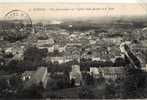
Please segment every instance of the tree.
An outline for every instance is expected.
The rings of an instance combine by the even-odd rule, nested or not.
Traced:
[[[120,57],[116,59],[115,60],[114,66],[118,67],[119,66],[124,66],[126,63],[124,59]]]
[[[19,94],[19,98],[22,98],[20,99],[25,98],[26,99],[27,98],[31,99],[34,98],[38,99],[43,98],[43,94],[42,96],[44,89],[41,84],[37,85],[38,84],[34,84],[28,89],[22,90]]]
[[[115,88],[115,83],[112,81],[111,80],[109,84],[106,84],[105,91],[105,98],[109,98],[110,99],[115,98],[116,91]]]
[[[123,98],[132,98],[132,99],[136,98],[140,98],[144,97],[143,94],[144,96],[144,92],[143,92],[147,86],[146,87],[147,81],[147,77],[146,79],[147,74],[146,73],[139,69],[128,68],[130,66],[128,66],[125,75],[126,73],[126,77],[123,82],[123,90],[124,88],[122,95],[123,93]]]
[[[24,64],[22,64],[24,69],[30,70],[34,69],[38,69],[36,68],[43,65],[45,65],[45,61],[42,59],[45,58],[47,56],[48,52],[46,49],[39,49],[36,47],[29,47],[24,53],[24,61],[22,63]]]
[[[25,38],[30,34],[32,30],[29,28],[28,28],[22,24],[21,23],[17,24],[11,23],[6,23],[9,24],[5,27],[3,27],[4,39],[10,41],[10,42],[14,42],[18,40],[21,40]]]
[[[86,86],[83,86],[80,90],[79,94],[79,98],[82,99],[95,99],[95,98],[94,94],[92,90]]]

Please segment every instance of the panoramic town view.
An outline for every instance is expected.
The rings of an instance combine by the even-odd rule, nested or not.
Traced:
[[[47,98],[54,99],[112,99],[143,98],[147,98],[147,64],[146,66],[147,58],[147,18],[130,17],[126,18],[120,17],[114,18],[115,20],[104,22],[99,23],[99,20],[90,18],[85,20],[73,20],[69,19],[63,20],[40,20],[33,22],[30,16],[24,12],[20,10],[13,10],[5,14],[5,20],[0,20],[0,98],[17,99],[27,98],[32,99],[43,99]]]

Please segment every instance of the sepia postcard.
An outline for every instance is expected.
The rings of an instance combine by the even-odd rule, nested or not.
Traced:
[[[42,100],[47,99],[147,99],[147,2],[141,0],[139,1],[127,0],[122,1],[110,0],[115,2],[97,1],[90,0],[87,2],[70,2],[66,0],[58,0],[61,2],[56,2],[49,0],[52,2],[41,2],[41,0],[31,2],[27,1],[18,2],[18,0],[14,2],[6,0],[6,1],[0,3],[0,99],[38,99]]]

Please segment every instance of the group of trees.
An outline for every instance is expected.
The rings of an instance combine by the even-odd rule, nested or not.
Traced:
[[[126,72],[125,75],[126,73],[126,78],[124,79],[122,89],[123,87],[123,98],[134,98],[132,99],[141,98],[145,98],[147,97],[146,94],[147,96],[146,90],[147,92],[147,85],[146,87],[147,81],[147,77],[146,79],[147,73],[139,69],[137,69],[127,68]],[[129,67],[128,65],[127,67]]]
[[[44,65],[45,63],[46,62],[42,59],[47,56],[47,50],[45,49],[39,49],[35,47],[31,47],[27,49],[24,51],[24,59],[22,61],[18,61],[16,60],[10,59],[8,63],[7,61],[7,65],[3,68],[6,69],[7,71],[14,72],[22,72],[26,70],[35,70],[39,67]]]
[[[27,70],[31,69],[30,70],[34,69],[34,70],[38,67],[43,66],[45,63],[46,62],[42,59],[46,57],[48,52],[47,49],[39,49],[36,47],[31,47],[27,49],[24,53],[24,59],[22,63],[23,63],[24,68],[29,68]]]
[[[91,99],[99,98],[103,99],[122,98],[128,99],[129,98],[133,99],[142,98],[146,98],[147,92],[147,85],[146,87],[147,81],[147,77],[146,79],[147,73],[139,69],[135,69],[129,66],[133,66],[129,64],[128,64],[128,65],[125,66],[124,76],[123,78],[119,78],[115,80],[108,80],[103,78],[95,79],[91,76],[85,75],[83,88],[81,90],[79,96],[81,98],[93,98]],[[99,93],[101,93],[101,96],[99,96]]]
[[[9,41],[12,42],[13,42],[24,39],[25,38],[30,34],[32,30],[32,26],[29,24],[25,26],[25,25],[21,23],[17,23],[17,24],[14,22],[9,22],[6,21],[1,23],[2,24],[1,27],[2,31],[1,29],[0,33],[4,38],[4,39]]]
[[[45,49],[39,49],[36,47],[31,47],[27,48],[24,52],[24,59],[22,60],[16,60],[12,58],[16,55],[11,54],[7,55],[3,54],[1,58],[0,59],[0,69],[6,71],[6,72],[15,73],[20,73],[26,70],[35,70],[39,67],[42,66],[46,66],[46,64],[44,60],[44,59],[47,55],[48,51]]]
[[[3,79],[0,79],[0,98],[15,98],[16,96],[19,92],[19,90],[21,90],[23,86],[22,81],[19,74],[14,74],[10,75],[4,75],[0,77],[3,77]],[[5,79],[4,77],[9,77]]]
[[[79,98],[84,99],[84,98],[87,99],[109,99],[116,98],[120,98],[120,95],[116,95],[120,93],[120,89],[121,89],[119,86],[119,85],[121,82],[119,78],[115,80],[110,79],[106,79],[102,76],[98,76],[100,77],[98,78],[97,79],[87,73],[86,72],[83,76],[83,81],[84,83],[81,88],[79,92]]]

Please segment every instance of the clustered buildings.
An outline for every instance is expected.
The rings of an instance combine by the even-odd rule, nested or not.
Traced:
[[[74,80],[75,84],[73,85],[78,86],[82,85],[83,73],[86,73],[96,79],[102,77],[106,79],[110,79],[114,80],[118,78],[124,78],[124,70],[125,72],[124,66],[103,66],[99,65],[95,66],[94,64],[89,65],[89,67],[87,71],[83,71],[81,67],[81,61],[83,60],[88,61],[91,63],[96,62],[100,62],[105,63],[108,61],[113,63],[117,60],[115,59],[120,58],[124,59],[122,55],[121,51],[119,47],[122,42],[125,41],[123,36],[117,34],[113,34],[113,36],[109,36],[107,32],[103,31],[99,32],[93,29],[86,31],[77,31],[79,30],[71,31],[59,28],[51,29],[50,30],[50,26],[45,26],[41,24],[37,24],[39,25],[34,25],[35,29],[33,34],[34,40],[30,42],[32,43],[30,44],[40,49],[47,49],[48,53],[46,58],[45,59],[46,63],[50,62],[53,64],[65,64],[69,62],[76,61],[77,61],[77,63],[73,63],[69,66],[71,69],[68,73],[69,80],[72,81]],[[51,74],[48,70],[46,66],[41,66],[43,67],[40,67],[36,70],[30,71],[26,71],[21,74],[21,79],[23,80],[24,84],[24,88],[27,88],[35,84],[41,84],[45,89],[48,81]],[[27,45],[24,41],[23,43],[13,44],[11,42],[11,46],[9,46],[9,45],[4,48],[0,48],[0,54],[4,53],[7,55],[11,54],[15,56],[11,59],[16,60],[23,60],[24,51],[25,51]],[[131,44],[131,49],[134,50],[136,56],[140,59],[142,66],[146,66],[146,61],[142,59],[146,59],[143,53],[139,52],[141,48],[141,50],[146,51],[146,47],[139,44]],[[53,72],[61,75],[64,74],[63,72],[59,73],[60,72]],[[4,63],[0,62],[1,66],[2,65]],[[146,70],[146,67],[144,67],[143,70]],[[144,32],[147,29],[143,29]],[[128,41],[129,43],[133,41]],[[22,45],[18,47],[17,45]],[[26,39],[30,39],[29,37]]]

